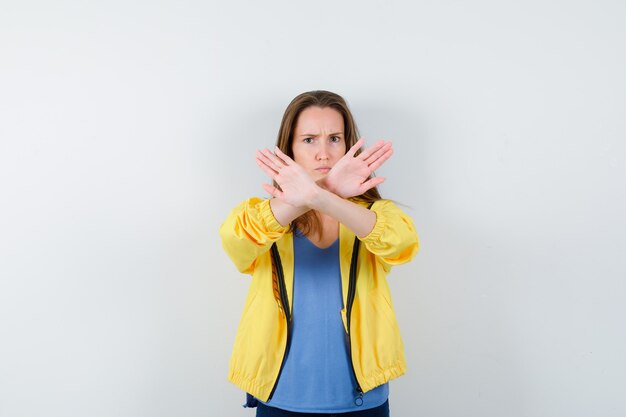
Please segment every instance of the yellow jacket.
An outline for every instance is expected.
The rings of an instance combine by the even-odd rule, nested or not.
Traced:
[[[252,198],[243,202],[232,210],[220,229],[223,247],[240,272],[250,274],[252,278],[235,341],[230,363],[229,380],[243,390],[264,401],[268,400],[278,379],[287,346],[289,327],[281,300],[280,281],[272,264],[270,249],[275,241],[282,262],[289,313],[292,307],[294,258],[293,253],[293,238],[290,228],[279,225],[272,212],[268,200]],[[340,224],[339,247],[344,308],[341,312],[343,323],[350,337],[350,349],[355,377],[363,393],[403,374],[406,368],[402,341],[396,319],[386,278],[392,266],[410,261],[418,250],[418,238],[411,218],[389,200],[378,200],[371,208],[377,215],[376,223],[369,235],[361,239],[358,262],[356,284],[349,329],[346,315],[351,259],[355,234]]]

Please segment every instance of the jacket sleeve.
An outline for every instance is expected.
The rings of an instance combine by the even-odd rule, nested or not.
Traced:
[[[371,232],[366,236],[361,239],[366,248],[380,260],[388,265],[396,265],[408,262],[415,256],[419,248],[419,243],[417,234],[412,219],[395,205],[392,201],[386,200],[380,200],[375,202],[370,209],[376,213],[377,219],[375,225]]]
[[[279,239],[289,230],[289,226],[281,226],[272,213],[268,199],[252,198],[244,201],[232,210],[225,221],[221,226],[219,231],[223,247],[226,252],[240,272],[252,274],[257,257],[270,249],[272,243]]]

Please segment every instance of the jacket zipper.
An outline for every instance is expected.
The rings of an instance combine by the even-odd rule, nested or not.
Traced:
[[[356,383],[356,390],[357,396],[355,399],[355,405],[360,406],[363,404],[363,392],[357,377],[354,366],[351,345],[352,345],[351,338],[351,313],[356,291],[357,265],[358,253],[360,245],[360,240],[355,236],[351,262],[349,282],[346,311],[346,315],[348,332],[348,348],[352,372]]]
[[[351,368],[356,384],[356,390],[355,405],[360,406],[363,404],[363,392],[357,377],[354,366],[351,347],[351,313],[356,291],[357,265],[358,253],[360,246],[360,240],[355,236],[352,254],[346,310],[346,314],[348,333],[348,346]],[[280,378],[290,346],[291,338],[291,314],[289,307],[288,299],[282,266],[278,250],[275,242],[271,248],[271,254],[276,268],[279,290],[287,325],[287,339],[284,353],[278,375],[269,396],[267,402],[269,402],[273,396]],[[367,209],[371,208],[372,204],[371,202]]]
[[[276,244],[274,243],[271,248],[271,254],[276,270],[281,302],[285,316],[287,327],[287,339],[281,365],[275,382],[267,401],[268,402],[272,399],[282,372],[289,351],[291,339],[291,313],[289,307],[288,297],[284,277],[282,265]]]

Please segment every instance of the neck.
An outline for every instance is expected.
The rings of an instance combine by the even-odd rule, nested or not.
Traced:
[[[337,220],[327,215],[312,210],[309,214],[315,216],[318,222],[312,222],[310,231],[306,235],[314,244],[320,247],[326,247],[331,245],[339,236],[339,224]]]

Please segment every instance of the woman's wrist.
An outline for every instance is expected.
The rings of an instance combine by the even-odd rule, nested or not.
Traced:
[[[308,208],[322,212],[324,211],[323,209],[328,203],[330,197],[333,193],[322,187],[318,186],[316,191],[311,197],[308,204]]]
[[[319,212],[330,216],[353,231],[359,237],[365,237],[372,231],[376,223],[376,214],[372,211],[353,202],[321,188],[316,198],[311,201],[310,208]]]
[[[310,210],[310,208],[305,206],[297,207],[289,204],[277,198],[271,198],[270,201],[270,207],[274,217],[279,224],[284,227],[289,226],[291,222],[303,214]]]
[[[334,194],[336,194],[334,187],[332,186],[332,182],[328,180],[328,176],[325,177],[317,181],[316,182],[316,183],[321,189],[326,190]]]

